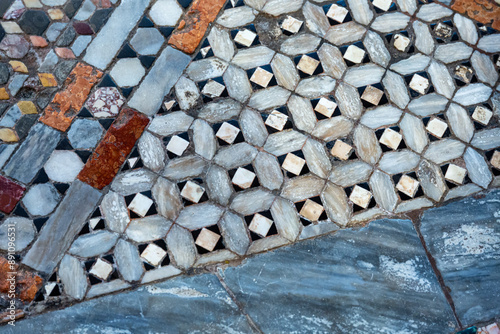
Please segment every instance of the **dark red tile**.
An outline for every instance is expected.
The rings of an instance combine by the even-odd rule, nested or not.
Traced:
[[[149,118],[145,115],[138,112],[132,109],[123,109],[107,132],[105,136],[98,146],[90,159],[89,159],[78,177],[82,181],[97,189],[102,189],[111,183],[128,156],[149,122]]]
[[[6,213],[10,213],[15,207],[23,195],[26,188],[2,176],[0,176],[0,211]]]

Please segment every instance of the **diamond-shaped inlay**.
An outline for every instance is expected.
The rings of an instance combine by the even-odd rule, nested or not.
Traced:
[[[384,93],[383,91],[373,86],[367,86],[362,95],[361,94],[361,99],[370,103],[373,105],[378,105],[383,97]]]
[[[205,189],[196,183],[192,181],[187,181],[183,188],[181,192],[181,196],[190,201],[194,203],[198,203],[205,192]]]
[[[284,169],[289,172],[296,175],[300,175],[300,174],[306,163],[306,160],[292,153],[288,153],[283,163],[282,164],[283,169]]]
[[[89,272],[91,274],[103,280],[107,280],[109,276],[113,270],[113,268],[111,264],[99,258],[94,264]]]
[[[347,144],[340,140],[336,140],[334,145],[330,152],[333,156],[341,160],[348,160],[352,152],[353,148],[351,145]]]
[[[301,21],[291,16],[287,16],[287,17],[283,22],[281,26],[282,29],[292,34],[298,33],[303,23],[303,21]]]
[[[178,156],[182,156],[182,155],[188,147],[189,145],[189,141],[177,135],[174,135],[169,142],[166,147],[168,151],[173,153]]]
[[[283,130],[288,120],[288,116],[276,110],[273,110],[270,115],[266,118],[265,124],[279,131]]]
[[[216,138],[217,137],[227,143],[230,144],[234,143],[234,142],[240,131],[240,129],[239,129],[233,125],[227,122],[224,122],[219,129],[216,134]]]
[[[140,193],[135,195],[135,196],[131,202],[128,206],[129,209],[134,212],[138,215],[142,217],[146,216],[147,213],[153,204],[153,200],[152,200],[146,196]]]
[[[299,213],[302,216],[307,219],[311,221],[318,221],[320,217],[324,210],[323,206],[309,199],[307,199]]]
[[[458,184],[462,184],[466,175],[467,171],[466,169],[461,167],[454,164],[450,164],[447,170],[445,175],[445,179],[453,182]]]
[[[380,143],[381,143],[390,148],[394,150],[396,150],[399,146],[402,140],[402,135],[396,131],[393,130],[389,128],[385,129],[380,139]]]
[[[201,247],[210,252],[214,250],[221,236],[214,232],[206,228],[203,228],[200,232],[200,233],[196,239],[195,244]]]
[[[314,110],[319,113],[329,118],[332,116],[335,111],[338,105],[334,102],[322,97],[318,102]]]
[[[266,88],[269,84],[272,78],[273,78],[273,74],[260,67],[258,67],[253,74],[250,79],[251,82],[255,83],[264,88]]]
[[[332,4],[326,15],[333,20],[339,23],[342,23],[348,14],[349,12],[346,8],[335,4]]]
[[[256,39],[257,35],[256,33],[252,31],[247,29],[243,29],[238,32],[234,38],[235,42],[247,47],[251,46],[255,39]]]
[[[398,50],[402,52],[405,52],[408,47],[409,46],[411,41],[410,40],[408,37],[401,34],[395,34],[394,37],[394,47]]]
[[[305,55],[300,58],[300,60],[297,65],[297,68],[301,71],[309,75],[313,75],[320,63],[320,61],[310,56],[306,55]]]
[[[364,50],[359,47],[355,45],[350,45],[347,49],[344,55],[345,59],[354,63],[358,64],[362,62],[364,58],[366,53],[365,50]]]
[[[266,237],[270,229],[273,224],[272,220],[258,213],[256,214],[255,214],[249,226],[249,230],[257,234],[262,237]]]
[[[495,150],[490,161],[493,167],[500,170],[500,151]]]
[[[472,118],[479,123],[485,126],[489,123],[493,115],[492,111],[482,106],[478,106],[474,109],[474,113],[472,114]]]
[[[371,192],[357,185],[355,185],[349,197],[350,200],[355,204],[365,209],[367,208],[370,203],[372,196]]]
[[[430,84],[428,79],[418,74],[414,74],[409,84],[409,87],[415,91],[421,94],[425,94],[427,89],[428,87],[429,89]]]
[[[141,253],[141,258],[142,258],[149,263],[154,266],[158,266],[166,255],[167,253],[166,251],[157,245],[153,243],[147,246],[145,250]]]
[[[256,175],[256,174],[249,170],[245,168],[239,167],[236,171],[232,179],[232,182],[239,187],[243,189],[247,189],[251,187],[255,179]]]
[[[214,80],[209,80],[205,85],[202,90],[202,94],[206,96],[211,98],[220,97],[224,91],[226,87],[222,84]]]
[[[372,3],[373,5],[383,11],[388,11],[392,4],[392,0],[374,0]]]
[[[415,195],[417,191],[419,186],[419,182],[413,178],[409,176],[405,175],[403,175],[396,186],[397,189],[406,195],[413,198]]]
[[[445,133],[448,127],[447,123],[442,120],[438,118],[432,118],[427,125],[426,129],[433,135],[439,138],[441,138]]]

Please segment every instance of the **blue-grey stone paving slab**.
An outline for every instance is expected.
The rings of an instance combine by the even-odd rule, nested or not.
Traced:
[[[81,230],[86,220],[99,201],[102,195],[99,191],[76,179],[68,190],[62,202],[46,223],[40,233],[38,238],[34,244],[23,259],[23,263],[41,272],[50,273],[62,258],[65,252],[70,246],[78,232]]]
[[[378,220],[360,230],[343,230],[334,235],[304,242],[250,259],[240,267],[227,269],[223,274],[224,280],[242,304],[244,309],[264,333],[452,333],[455,328],[454,318],[431,267],[412,223],[407,220]]]
[[[59,131],[38,122],[31,130],[27,138],[12,157],[8,164],[4,167],[4,173],[8,176],[24,183],[30,183],[43,166],[48,159],[60,140],[61,135]]]
[[[428,249],[433,256],[454,301],[457,314],[463,325],[467,325],[489,320],[500,315],[500,191],[496,190],[479,199],[469,198],[438,208],[432,209],[424,213],[421,225],[421,232],[427,245]]]
[[[111,333],[115,334],[144,333],[166,334],[189,333],[211,333],[216,334],[229,333],[233,334],[248,333],[253,333],[246,320],[232,301],[214,274],[205,274],[199,276],[178,278],[154,285],[143,287],[135,291],[112,295],[87,301],[82,303],[62,310],[44,314],[28,319],[16,322],[16,328],[4,328],[3,333],[13,334],[22,333],[50,333],[54,334],[63,333]]]

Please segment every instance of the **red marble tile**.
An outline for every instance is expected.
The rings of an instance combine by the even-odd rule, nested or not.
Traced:
[[[15,207],[23,195],[26,188],[0,175],[0,211],[2,211],[5,213],[10,213]]]
[[[71,125],[72,121],[80,111],[90,92],[95,83],[102,77],[103,73],[91,66],[79,62],[66,80],[64,89],[56,94],[52,102],[46,107],[44,115],[39,119],[45,124],[61,131],[66,131]]]
[[[109,129],[101,142],[78,176],[78,179],[97,189],[102,189],[111,183],[128,156],[149,122],[148,117],[132,109],[123,109]]]
[[[210,23],[213,22],[224,5],[226,1],[224,0],[195,0],[189,10],[181,21],[169,40],[169,44],[178,49],[186,53],[191,54],[195,51],[205,34]]]

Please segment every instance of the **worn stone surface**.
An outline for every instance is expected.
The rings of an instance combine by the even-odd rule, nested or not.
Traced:
[[[476,0],[472,1],[468,0],[455,0],[452,5],[451,8],[457,12],[467,14],[471,18],[484,24],[491,24],[494,29],[500,30],[500,7],[491,0]]]
[[[0,210],[6,213],[10,213],[15,207],[23,195],[26,188],[14,182],[3,176],[0,176]]]

